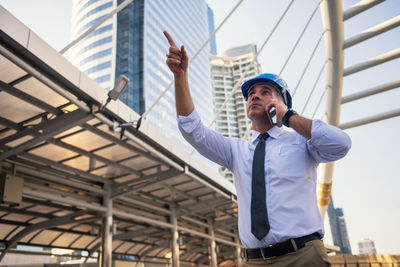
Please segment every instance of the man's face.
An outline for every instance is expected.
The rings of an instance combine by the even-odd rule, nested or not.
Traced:
[[[262,116],[266,116],[265,108],[271,101],[275,100],[279,100],[283,101],[282,97],[281,97],[276,88],[272,84],[268,83],[261,83],[253,85],[247,92],[248,99],[246,103],[247,116],[248,116],[250,120],[254,120],[257,117]]]

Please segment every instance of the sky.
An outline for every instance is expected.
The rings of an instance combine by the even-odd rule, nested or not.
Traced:
[[[400,156],[400,116],[389,119],[346,130],[352,140],[352,147],[347,156],[335,163],[332,192],[335,206],[343,208],[353,254],[358,254],[357,242],[365,237],[374,240],[378,254],[400,254],[399,242],[400,238],[400,177],[398,169]],[[218,53],[230,48],[255,42],[259,49],[288,4],[290,0],[249,0],[243,2],[231,17],[216,34]],[[72,0],[0,0],[1,4],[58,51],[65,47],[69,42],[69,32]],[[297,0],[291,7],[274,34],[259,55],[259,62],[264,72],[279,73],[297,39],[316,6],[318,1],[308,0]],[[317,79],[326,59],[325,45],[322,41],[293,99],[295,110],[300,111],[304,109],[304,116],[311,117],[316,109],[316,119],[324,117],[325,101],[317,108],[318,101],[325,87],[325,72]],[[310,55],[322,33],[321,13],[318,9],[282,74],[293,92]],[[400,90],[397,88],[386,92],[342,105],[340,121],[342,123],[364,118],[377,114],[399,108]],[[399,79],[400,59],[396,59],[386,63],[344,78],[343,85],[343,96]],[[400,27],[345,50],[345,68],[400,47]],[[374,8],[352,18],[344,23],[345,39],[396,16],[400,16],[400,0],[387,0]],[[214,12],[216,28],[238,1],[231,0],[206,0]],[[325,243],[332,244],[329,224],[326,216],[325,224],[326,230]],[[358,0],[343,0],[343,10],[347,9],[358,2]],[[315,83],[315,90],[305,110],[304,105]]]

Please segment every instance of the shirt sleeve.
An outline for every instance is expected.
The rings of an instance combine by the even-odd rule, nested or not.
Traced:
[[[231,145],[231,139],[223,136],[217,132],[210,129],[203,124],[196,110],[195,109],[192,113],[187,116],[178,116],[178,126],[181,133],[185,139],[187,141],[202,155],[210,160],[227,168],[232,171],[233,161]]]
[[[351,147],[351,139],[345,132],[338,128],[327,124],[319,120],[313,120],[312,124],[311,137],[307,142],[307,147],[309,152],[314,159],[319,163],[324,163],[334,161],[339,159],[345,156]]]

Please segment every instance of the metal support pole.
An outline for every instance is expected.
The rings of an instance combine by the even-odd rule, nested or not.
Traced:
[[[211,258],[210,265],[211,267],[215,267],[219,266],[217,264],[216,245],[214,230],[213,222],[210,218],[208,221],[209,227],[208,226],[209,232],[209,236],[210,234],[211,238],[209,242],[209,249]]]
[[[354,5],[347,10],[343,12],[343,21],[347,21],[346,20],[363,12],[382,2],[384,2],[384,0],[363,0]]]
[[[367,61],[346,68],[343,73],[343,76],[345,76],[376,66],[382,64],[400,57],[400,48],[398,48],[393,50],[375,57],[367,60]]]
[[[372,116],[349,122],[339,125],[339,128],[343,129],[347,129],[375,122],[391,118],[400,116],[400,108],[378,114],[376,114]]]
[[[238,246],[237,245],[235,253],[236,259],[236,265],[237,267],[241,266],[242,259],[241,256],[241,248],[242,247]]]
[[[362,90],[359,92],[349,95],[346,96],[342,98],[341,103],[344,104],[353,101],[380,93],[390,90],[400,87],[400,80],[395,80],[395,81],[387,83],[377,86],[367,89]]]
[[[327,123],[336,126],[339,124],[340,112],[340,103],[342,95],[344,60],[343,42],[344,38],[344,30],[342,1],[333,1],[325,0],[321,2],[321,12],[325,36],[325,40],[326,56],[328,60],[327,66],[326,89],[326,107]],[[318,190],[321,190],[321,184],[324,188],[330,186],[332,182],[334,163],[329,163],[323,165],[319,173],[318,182]],[[323,220],[329,203],[329,195],[327,200],[318,195],[319,209]]]
[[[380,24],[366,30],[361,33],[351,37],[349,39],[345,40],[343,47],[345,49],[362,42],[375,36],[381,34],[394,28],[400,26],[400,15],[398,16],[393,18]]]
[[[101,253],[101,267],[111,267],[112,265],[112,225],[113,221],[112,214],[112,206],[111,191],[111,187],[106,187],[108,188],[105,188],[107,192],[105,196],[103,198],[103,205],[105,206],[106,210],[106,211],[103,217],[102,224],[102,230]]]
[[[179,250],[179,236],[177,220],[176,212],[176,208],[174,207],[172,208],[171,217],[171,222],[173,225],[172,230],[171,228],[172,236],[172,243],[171,241],[172,250],[171,248],[172,254],[172,266],[175,267],[180,267]]]
[[[237,244],[235,251],[236,262],[236,266],[239,267],[241,266],[242,259],[241,250],[241,246],[240,244],[238,232],[236,232],[236,236],[238,237],[235,237],[235,241]]]

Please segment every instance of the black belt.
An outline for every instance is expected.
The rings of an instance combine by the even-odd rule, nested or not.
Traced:
[[[248,259],[255,259],[259,258],[266,259],[270,259],[298,250],[304,247],[306,243],[312,240],[319,239],[323,237],[318,233],[314,233],[309,235],[292,239],[267,247],[252,249],[245,249],[245,257]],[[293,247],[295,243],[296,247]]]

